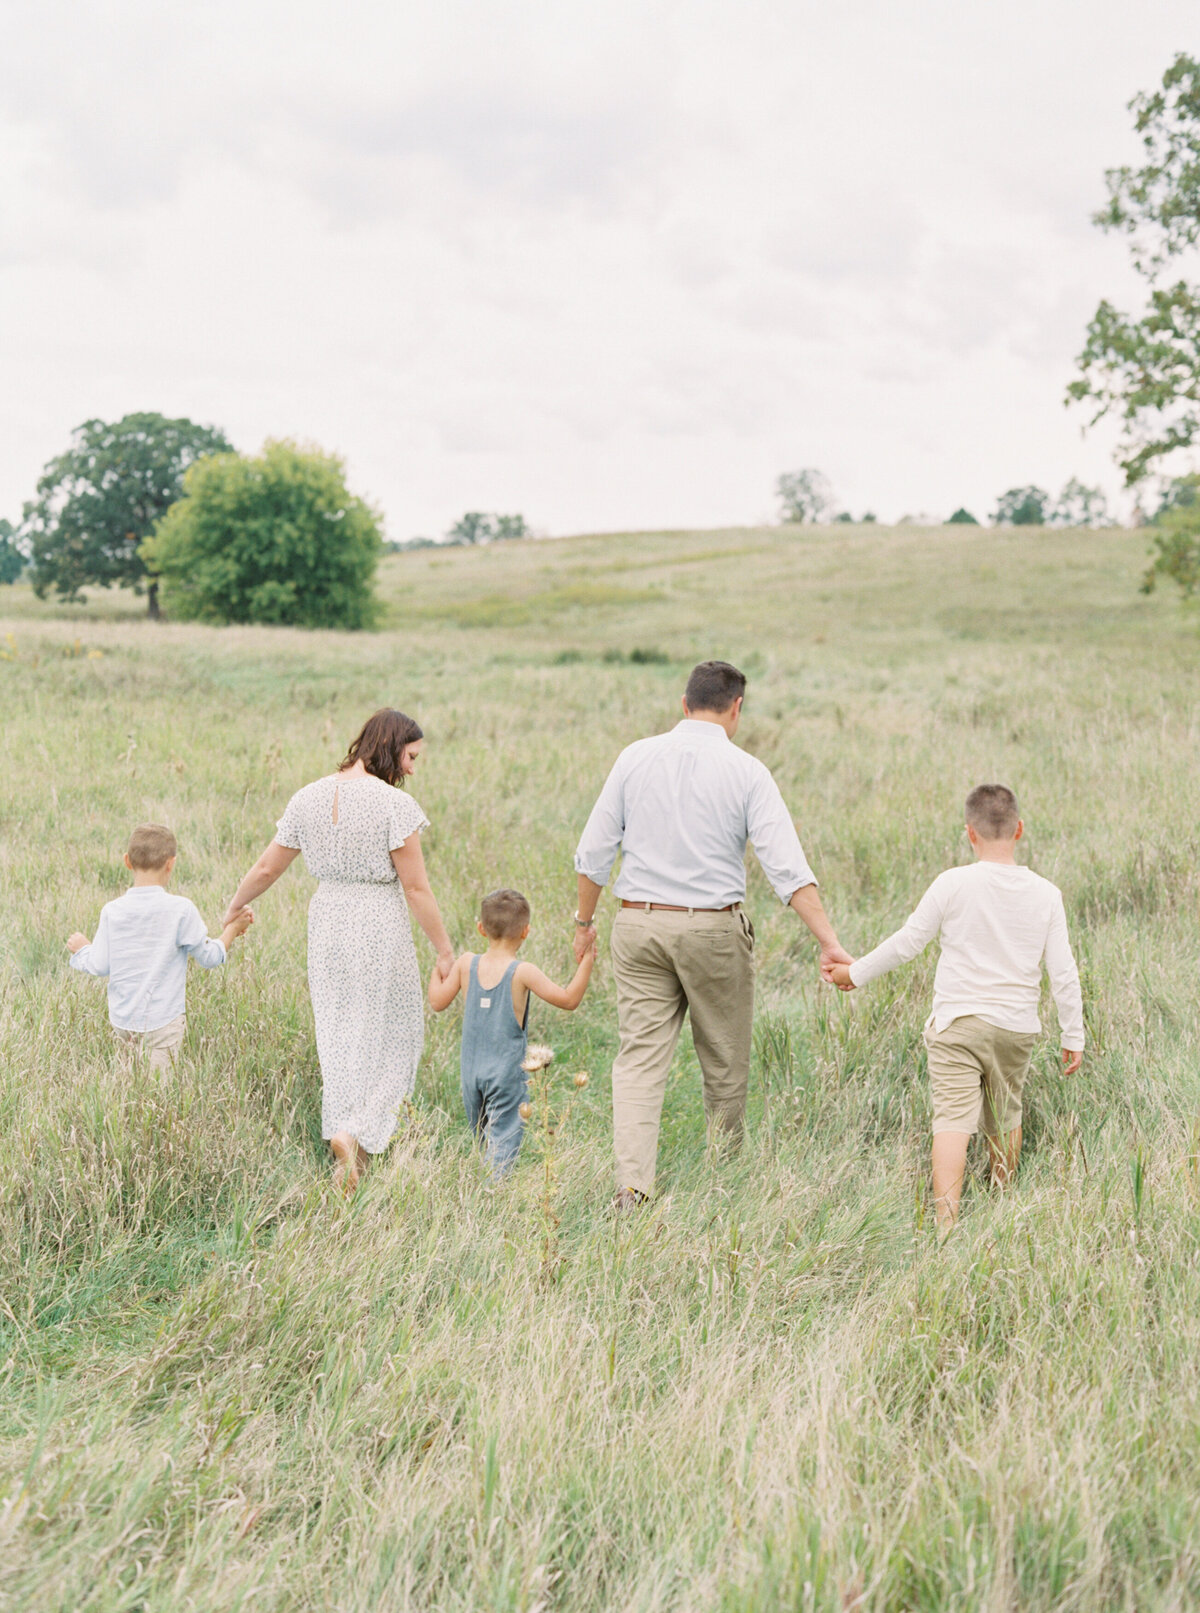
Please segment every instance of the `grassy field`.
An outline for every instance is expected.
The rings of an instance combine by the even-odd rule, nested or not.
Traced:
[[[1168,592],[1139,597],[1142,535],[841,528],[599,536],[389,559],[387,630],[362,636],[147,625],[136,600],[104,595],[80,612],[4,590],[0,1085],[7,1165],[0,1179],[0,1606],[26,1610],[368,1610],[1193,1609],[1200,1601],[1200,1008],[1197,1004],[1197,623]],[[749,1140],[735,1162],[706,1154],[694,1053],[684,1045],[667,1098],[656,1205],[637,1219],[612,1223],[607,1073],[616,1035],[611,973],[604,961],[578,1015],[535,1010],[533,1031],[556,1046],[553,1107],[566,1108],[573,1070],[593,1075],[553,1134],[536,1125],[512,1182],[489,1190],[457,1112],[457,1013],[432,1024],[412,1120],[349,1206],[329,1192],[304,966],[304,916],[312,885],[299,864],[258,905],[259,921],[226,970],[191,974],[187,1058],[169,1078],[118,1078],[98,984],[68,974],[63,940],[124,885],[118,854],[134,820],[167,820],[181,839],[176,881],[213,923],[295,787],[334,765],[363,716],[385,701],[417,714],[429,739],[412,791],[432,819],[425,852],[453,937],[466,945],[478,895],[503,880],[534,901],[533,958],[561,978],[568,967],[574,837],[619,746],[672,723],[687,668],[710,654],[736,660],[752,678],[742,737],[780,779],[844,944],[863,951],[904,917],[934,872],[966,857],[959,803],[972,782],[1009,781],[1025,809],[1028,861],[1063,887],[1083,976],[1091,1046],[1077,1078],[1059,1078],[1053,1032],[1035,1054],[1020,1187],[994,1198],[975,1165],[958,1232],[938,1248],[926,1189],[928,1106],[920,1039],[935,958],[847,998],[817,984],[812,943],[752,870],[761,982]]]

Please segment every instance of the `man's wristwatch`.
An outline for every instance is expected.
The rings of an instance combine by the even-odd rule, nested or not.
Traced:
[[[575,925],[580,928],[589,928],[593,927],[594,919],[582,919],[577,909],[573,916]]]

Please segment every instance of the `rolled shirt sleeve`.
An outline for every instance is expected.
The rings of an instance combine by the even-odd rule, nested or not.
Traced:
[[[576,871],[603,888],[607,885],[625,830],[623,775],[623,757],[618,757],[589,816],[575,854],[574,865]]]
[[[188,903],[187,908],[181,917],[178,934],[178,943],[199,966],[206,969],[216,967],[226,962],[227,956],[225,946],[220,939],[209,938],[202,917],[192,904]]]
[[[782,903],[786,905],[797,890],[818,883],[805,855],[793,821],[774,778],[765,766],[756,769],[747,797],[747,835],[766,876]]]
[[[1071,1051],[1083,1051],[1085,1036],[1081,988],[1078,970],[1069,941],[1063,898],[1058,893],[1052,913],[1044,956],[1044,960],[1059,1019],[1061,1047]]]
[[[86,974],[106,978],[110,972],[108,915],[106,907],[101,913],[93,940],[70,957],[70,967]]]

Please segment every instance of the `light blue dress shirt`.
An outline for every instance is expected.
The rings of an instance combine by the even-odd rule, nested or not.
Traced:
[[[603,887],[607,882],[619,848],[624,856],[613,893],[623,900],[720,910],[745,899],[745,851],[749,841],[780,900],[786,904],[800,887],[817,884],[777,785],[766,765],[734,744],[719,723],[684,718],[670,732],[636,742],[621,752],[589,817],[575,856],[575,870]]]
[[[187,963],[190,956],[204,969],[226,962],[226,950],[220,939],[209,939],[202,916],[192,902],[157,885],[132,886],[124,895],[104,905],[93,940],[71,957],[71,968],[108,979],[108,1004],[111,1023],[118,1029],[141,1032],[159,1029],[185,1012]]]

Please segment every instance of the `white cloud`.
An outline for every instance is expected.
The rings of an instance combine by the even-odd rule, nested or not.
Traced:
[[[354,483],[384,506],[393,535],[442,531],[466,507],[518,509],[549,530],[731,522],[763,512],[780,469],[819,463],[852,509],[985,508],[1012,482],[1115,479],[1102,433],[1085,441],[1060,402],[1087,319],[1100,295],[1135,296],[1122,248],[1090,227],[1106,167],[1135,155],[1124,101],[1155,81],[1191,32],[1188,1],[1013,0],[1001,11],[936,0],[844,0],[840,7],[775,0],[536,0],[382,9],[371,1],[177,5],[117,0],[102,8],[49,0],[14,19],[0,104],[0,512],[14,513],[79,420],[152,407],[222,424],[247,449],[271,435],[296,434],[346,454]]]

